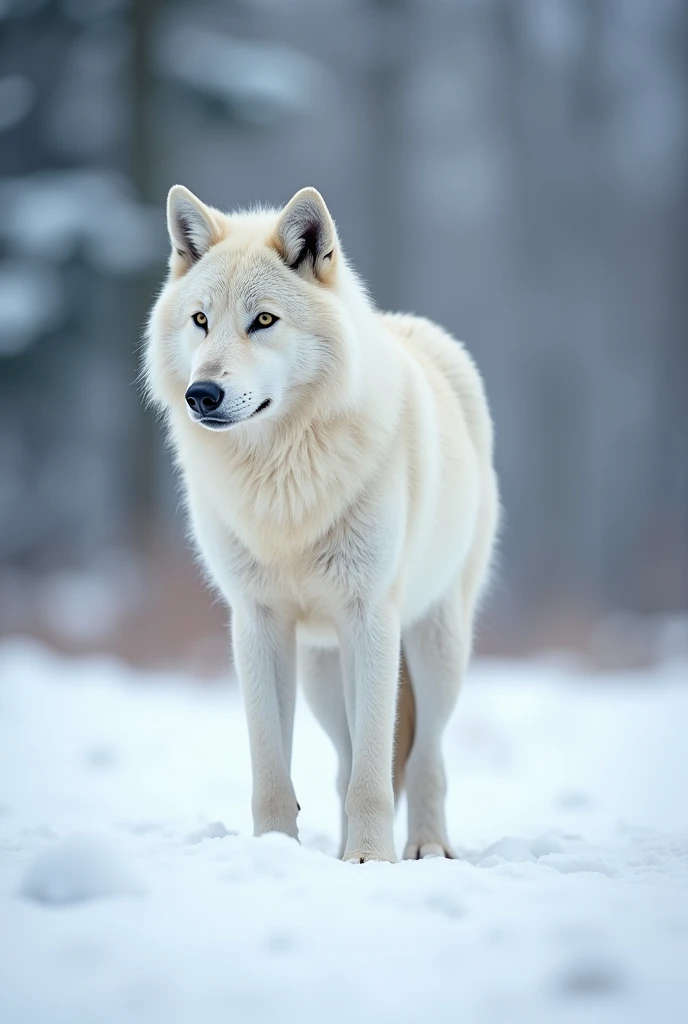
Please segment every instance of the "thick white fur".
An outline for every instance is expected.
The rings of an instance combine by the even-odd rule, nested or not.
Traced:
[[[297,805],[290,770],[297,665],[307,698],[338,748],[343,805],[343,855],[346,860],[394,860],[392,755],[401,644],[409,668],[415,700],[415,736],[406,771],[409,812],[408,856],[451,855],[444,819],[445,784],[440,742],[470,654],[475,608],[487,577],[498,518],[498,490],[492,463],[492,425],[480,375],[464,347],[427,319],[378,313],[343,255],[327,208],[315,189],[303,189],[284,210],[223,215],[176,185],[167,204],[172,248],[169,276],[150,318],[145,368],[150,396],[165,411],[184,482],[194,536],[210,575],[232,608],[235,658],[245,698],[253,771],[253,811],[256,835],[273,829],[297,836]],[[211,430],[192,420],[184,399],[187,386],[210,379],[226,391],[220,412],[235,421],[227,430]],[[249,335],[248,327],[263,310],[280,318],[271,328]],[[208,335],[190,319],[198,310],[207,316]],[[268,398],[270,408],[250,416]]]

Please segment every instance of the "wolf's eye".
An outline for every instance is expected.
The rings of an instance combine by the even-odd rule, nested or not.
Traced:
[[[250,328],[250,331],[258,330],[266,328],[274,324],[279,318],[267,312],[261,312],[255,319]]]
[[[203,312],[197,312],[192,315],[192,319],[195,324],[201,328],[207,333],[208,327],[208,323],[207,318]]]

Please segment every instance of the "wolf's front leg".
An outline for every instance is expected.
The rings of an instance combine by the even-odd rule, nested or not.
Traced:
[[[352,760],[351,777],[345,804],[348,821],[347,843],[343,859],[358,863],[370,860],[396,861],[393,830],[394,822],[394,800],[392,784],[393,741],[399,668],[400,634],[398,615],[390,606],[367,608],[359,601],[349,609],[342,637],[342,653],[347,711],[352,740]]]
[[[296,682],[294,625],[265,606],[254,605],[234,610],[233,621],[234,655],[243,692],[249,735],[253,777],[252,806],[255,835],[277,830],[297,838],[298,832],[296,821],[298,806],[290,775]]]

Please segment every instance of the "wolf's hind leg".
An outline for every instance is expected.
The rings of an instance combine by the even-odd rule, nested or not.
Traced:
[[[345,705],[343,682],[339,649],[300,646],[298,656],[299,671],[303,691],[311,710],[334,744],[339,763],[337,779],[337,788],[341,803],[341,833],[339,857],[342,857],[346,847],[348,822],[345,810],[345,802],[351,774],[352,747]]]
[[[447,835],[445,816],[446,779],[441,746],[443,732],[456,703],[470,639],[461,635],[462,612],[459,587],[429,612],[427,616],[404,633],[402,642],[411,678],[415,702],[415,733],[405,775],[408,804],[409,833],[404,855],[408,860],[434,856],[454,857]]]

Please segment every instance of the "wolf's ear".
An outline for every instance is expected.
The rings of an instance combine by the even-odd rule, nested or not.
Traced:
[[[335,266],[338,243],[335,225],[322,197],[316,189],[309,187],[299,190],[284,208],[277,223],[276,236],[277,247],[288,266],[303,276],[326,282],[331,279]]]
[[[219,229],[212,209],[206,206],[192,193],[182,185],[175,185],[170,189],[167,202],[167,215],[168,229],[173,250],[173,260],[175,253],[183,262],[182,270],[187,269],[201,258],[219,238]]]

